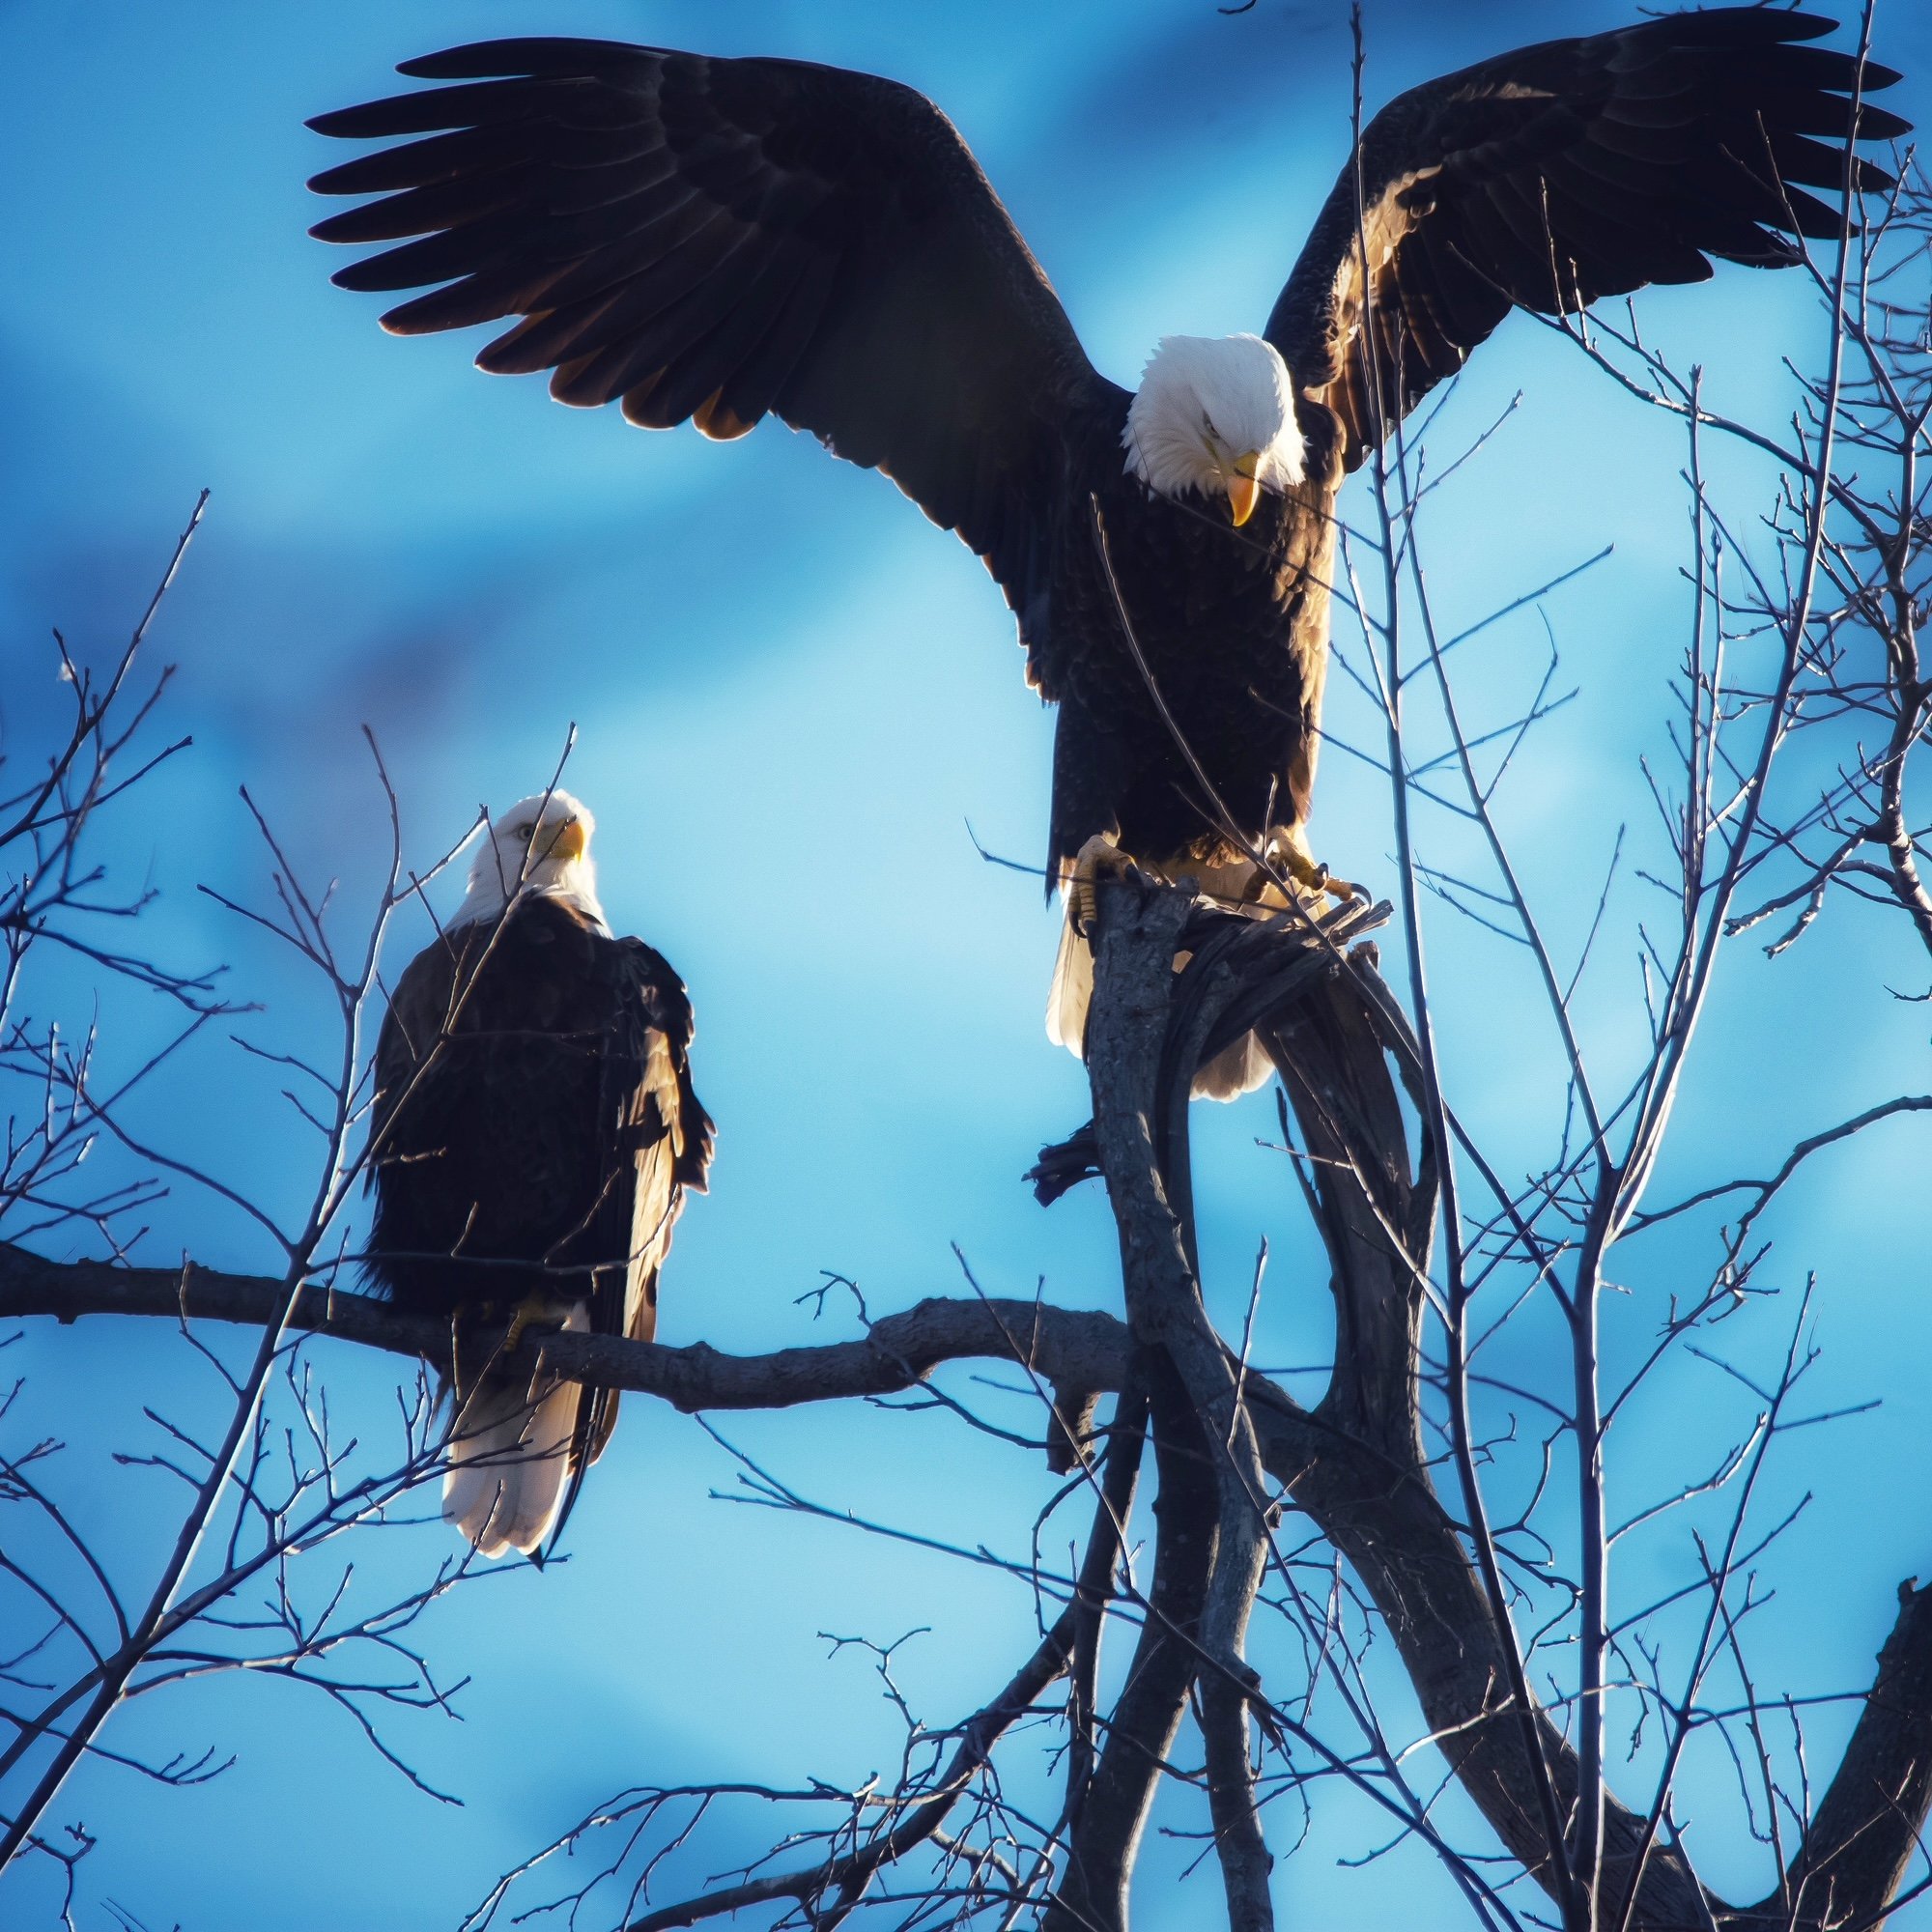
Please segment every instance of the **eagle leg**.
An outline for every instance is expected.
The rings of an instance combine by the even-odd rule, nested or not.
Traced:
[[[1070,903],[1069,918],[1075,933],[1083,939],[1091,937],[1098,919],[1098,886],[1103,878],[1124,880],[1138,869],[1129,856],[1122,851],[1112,835],[1096,834],[1090,838],[1076,855],[1068,886]]]
[[[575,1300],[533,1293],[518,1303],[512,1313],[501,1350],[506,1354],[514,1351],[531,1327],[562,1328],[568,1325],[580,1304]]]
[[[1338,900],[1353,899],[1366,903],[1371,895],[1363,886],[1332,875],[1327,867],[1313,858],[1300,828],[1296,826],[1278,831],[1272,839],[1273,855],[1294,881],[1310,891],[1326,894]]]

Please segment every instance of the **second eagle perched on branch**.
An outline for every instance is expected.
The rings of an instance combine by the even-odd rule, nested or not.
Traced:
[[[470,45],[404,64],[405,74],[458,83],[318,117],[330,136],[427,135],[317,176],[322,192],[384,195],[315,227],[333,242],[409,242],[337,272],[344,287],[384,291],[445,284],[388,312],[384,327],[407,335],[519,317],[477,359],[494,373],[553,371],[552,393],[576,407],[618,401],[630,421],[735,438],[771,412],[854,463],[877,468],[984,559],[1017,617],[1030,683],[1058,707],[1048,872],[1064,883],[1115,849],[1159,874],[1248,879],[1264,851],[1308,884],[1322,880],[1305,842],[1328,639],[1335,499],[1346,473],[1517,304],[1554,314],[1652,283],[1706,279],[1712,255],[1762,267],[1798,261],[1795,240],[1841,234],[1846,137],[1890,138],[1907,124],[1847,97],[1895,81],[1892,71],[1804,44],[1833,28],[1818,16],[1732,7],[1523,48],[1408,92],[1374,117],[1259,336],[1164,339],[1132,394],[1094,370],[1052,289],[951,122],[913,89],[863,73],[779,59],[724,59],[612,43],[533,38]],[[1076,959],[1052,1024],[1077,1051],[1084,1018]],[[1851,187],[1888,186],[1883,170],[1857,162]]]
[[[618,1394],[485,1358],[466,1329],[484,1319],[510,1323],[510,1349],[529,1325],[653,1340],[661,1271],[687,1189],[704,1191],[715,1131],[690,1082],[693,1011],[684,986],[664,957],[639,939],[612,936],[598,899],[589,849],[592,815],[567,792],[526,798],[491,826],[456,918],[407,968],[393,993],[377,1046],[369,1169],[378,1203],[366,1269],[401,1308],[453,1322],[453,1410],[442,1511],[485,1555],[540,1551],[559,1530],[583,1477],[615,1427]]]

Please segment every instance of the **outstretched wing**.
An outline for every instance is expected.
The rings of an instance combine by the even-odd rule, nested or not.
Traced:
[[[310,126],[338,137],[427,136],[319,174],[310,185],[325,193],[385,196],[320,222],[312,232],[332,242],[407,242],[336,273],[345,288],[387,291],[446,283],[388,312],[384,326],[406,335],[521,316],[476,358],[493,373],[553,372],[552,394],[575,406],[620,402],[632,422],[665,428],[691,418],[710,437],[736,437],[772,412],[854,463],[883,469],[938,524],[954,529],[985,559],[1018,611],[1032,590],[1037,529],[1064,469],[1066,418],[1120,393],[1094,372],[1055,295],[957,131],[932,103],[902,84],[847,71],[774,59],[722,59],[604,42],[534,38],[471,45],[404,64],[404,74],[461,83],[319,116]]]
[[[1853,95],[1893,84],[1897,73],[1837,52],[1797,44],[1832,31],[1834,22],[1802,14],[1735,8],[1660,17],[1617,32],[1529,46],[1403,94],[1372,120],[1323,209],[1265,327],[1300,386],[1341,416],[1352,468],[1389,424],[1460,366],[1515,304],[1552,314],[1651,284],[1706,280],[1712,255],[1755,266],[1781,267],[1801,259],[1795,238],[1838,238]],[[1899,116],[1860,102],[1858,138],[1889,139],[1909,130]],[[1890,186],[1886,171],[1861,159],[1854,182],[1861,190]],[[1364,309],[1373,317],[1373,344],[1362,338]]]

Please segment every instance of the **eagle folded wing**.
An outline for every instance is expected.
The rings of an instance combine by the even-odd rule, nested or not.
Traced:
[[[687,1191],[704,1191],[715,1129],[690,1084],[689,1051],[696,1025],[687,990],[664,956],[639,939],[626,937],[599,951],[595,970],[599,1001],[609,1011],[598,1047],[599,1119],[605,1122],[606,1165],[595,1209],[570,1243],[580,1259],[597,1262],[587,1311],[589,1332],[649,1343],[656,1335],[659,1277]],[[586,1389],[575,1443],[572,1480],[560,1522],[568,1517],[584,1470],[601,1455],[616,1423],[618,1392]]]

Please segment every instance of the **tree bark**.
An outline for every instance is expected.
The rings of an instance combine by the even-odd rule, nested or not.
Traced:
[[[1337,1303],[1338,1363],[1329,1388],[1313,1411],[1252,1370],[1237,1384],[1258,1468],[1288,1492],[1350,1563],[1382,1614],[1443,1756],[1514,1858],[1547,1879],[1547,1852],[1520,1715],[1508,1708],[1501,1641],[1459,1524],[1438,1499],[1420,1450],[1417,1347],[1433,1193],[1428,1150],[1412,1169],[1390,1059],[1401,1054],[1381,1014],[1389,999],[1362,953],[1316,972],[1279,955],[1284,936],[1250,923],[1217,959],[1241,990],[1215,1003],[1220,1022],[1265,1026],[1307,1144]],[[1145,1083],[1107,1101],[1095,1141],[1117,1143],[1107,1177],[1142,1175],[1121,1193],[1122,1258],[1145,1335],[1114,1316],[1010,1300],[930,1299],[873,1322],[864,1338],[741,1358],[700,1344],[679,1349],[593,1336],[529,1335],[523,1347],[567,1376],[659,1397],[685,1411],[782,1406],[901,1391],[946,1361],[975,1357],[1022,1362],[1054,1387],[1115,1393],[1128,1385],[1137,1347],[1192,1364],[1188,1398],[1226,1425],[1235,1365],[1201,1312],[1184,1236],[1147,1150],[1174,1134],[1171,1096]],[[1778,1890],[1737,1908],[1708,1894],[1672,1846],[1653,1845],[1632,1923],[1643,1932],[1861,1931],[1880,1923],[1932,1804],[1932,1590],[1907,1589],[1856,1733]],[[0,1320],[105,1314],[263,1323],[275,1318],[281,1284],[270,1277],[50,1261],[0,1242]],[[368,1297],[313,1287],[298,1299],[290,1326],[435,1362],[447,1359],[448,1332]],[[1230,1521],[1225,1485],[1184,1529],[1163,1523],[1154,1590],[1184,1629]],[[1137,1743],[1118,1763],[1119,1798],[1101,1798],[1113,1735],[1083,1808],[1113,1815],[1112,1842],[1124,1846],[1142,1774],[1163,1754],[1171,1729],[1128,1706],[1113,1719]],[[1128,1687],[1149,1712],[1175,1712],[1176,1647],[1148,1626]],[[1605,1892],[1615,1908],[1629,1883],[1642,1824],[1613,1802],[1606,1816]],[[1561,1803],[1577,1790],[1575,1756],[1541,1711],[1534,1719]],[[1167,1023],[1147,994],[1123,1022],[1161,1051]],[[1253,1015],[1255,984],[1287,987],[1287,1010]],[[1161,1463],[1163,1493],[1194,1478]]]

